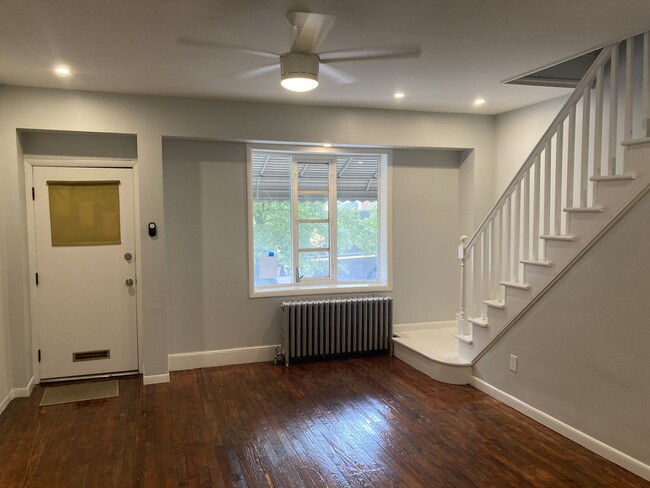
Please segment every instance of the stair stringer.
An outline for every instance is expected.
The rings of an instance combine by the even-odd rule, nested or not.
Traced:
[[[596,185],[597,205],[604,211],[595,213],[569,213],[568,218],[568,234],[575,236],[575,241],[557,241],[543,240],[543,259],[552,263],[550,267],[522,264],[524,280],[530,287],[529,291],[506,287],[504,295],[505,309],[501,310],[486,306],[487,327],[478,327],[468,324],[471,330],[472,343],[459,341],[459,357],[473,364],[542,296],[619,220],[646,193],[650,190],[650,139],[625,144],[625,163],[626,173],[632,173],[636,176],[634,180],[592,182]]]

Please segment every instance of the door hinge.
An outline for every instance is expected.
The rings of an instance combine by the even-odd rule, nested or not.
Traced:
[[[35,283],[37,287],[39,284],[39,274],[37,273],[35,273]]]
[[[38,361],[40,364],[41,360],[41,351],[39,348],[38,353]]]
[[[36,188],[32,187],[32,200],[35,200],[35,189]]]

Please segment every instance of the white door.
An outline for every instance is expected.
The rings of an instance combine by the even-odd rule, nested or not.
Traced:
[[[47,379],[132,371],[138,370],[136,309],[133,177],[132,169],[33,167],[36,250],[38,329],[41,379]]]

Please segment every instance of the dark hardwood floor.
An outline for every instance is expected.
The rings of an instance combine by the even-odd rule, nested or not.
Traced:
[[[172,383],[142,387],[140,378],[119,379],[120,394],[117,398],[39,408],[43,389],[37,386],[29,399],[15,399],[0,417],[0,487],[59,487],[202,486],[341,487],[452,487],[591,486],[642,487],[650,484],[472,388],[439,384],[394,358],[380,357],[275,367],[265,363],[172,373]]]

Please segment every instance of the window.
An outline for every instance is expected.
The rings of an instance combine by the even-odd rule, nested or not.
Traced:
[[[48,188],[52,247],[75,246],[108,245],[121,243],[120,224],[119,191],[119,181],[47,181]]]
[[[389,290],[389,284],[389,152],[328,152],[321,148],[294,148],[283,150],[273,147],[249,146],[249,256],[251,296],[285,295],[329,292]]]

